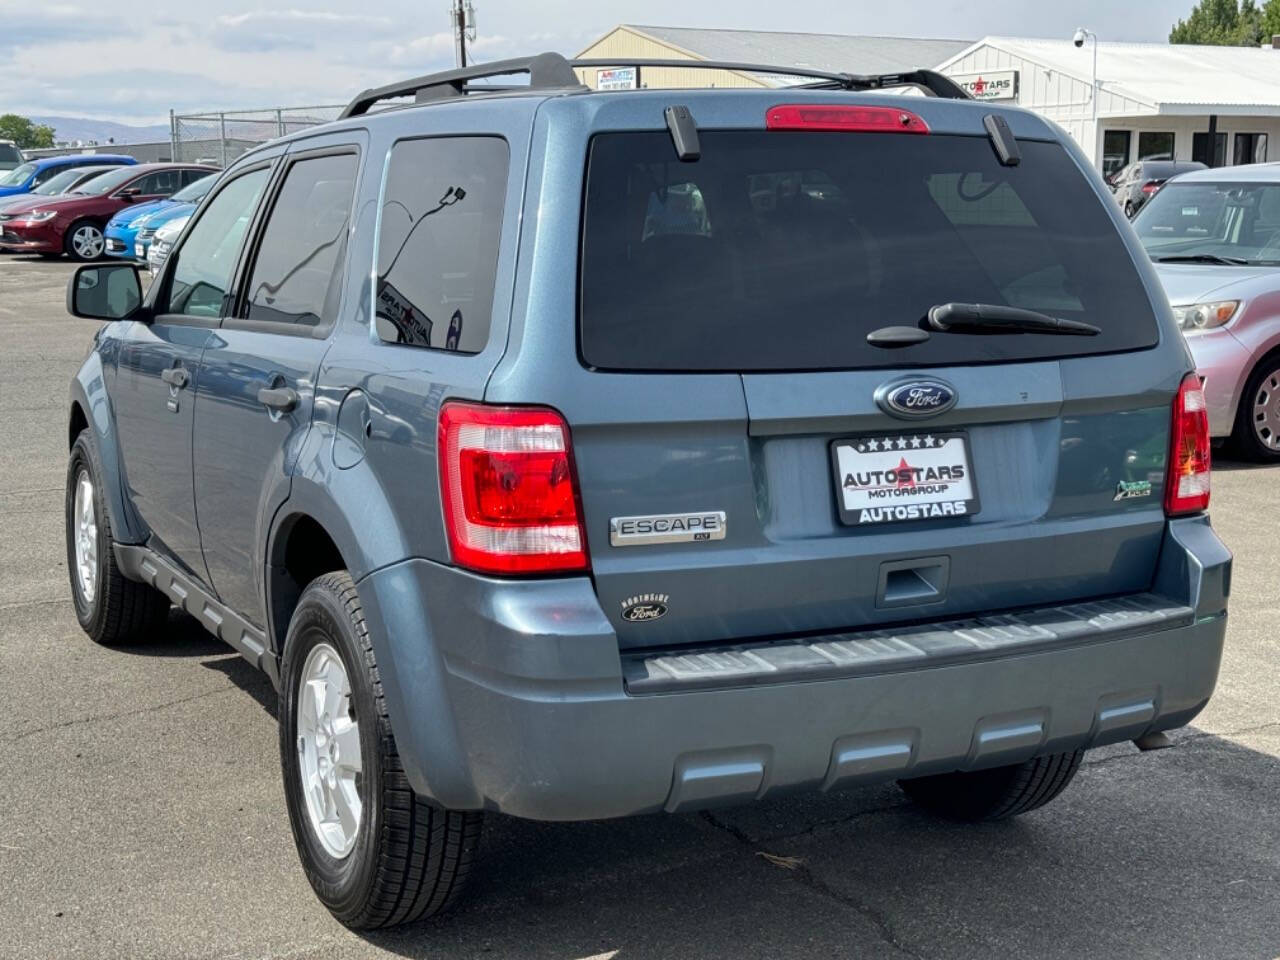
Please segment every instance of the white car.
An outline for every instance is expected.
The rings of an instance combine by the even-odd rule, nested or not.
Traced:
[[[147,251],[147,262],[150,273],[154,276],[163,264],[178,237],[191,217],[187,215],[173,219],[157,229]]]

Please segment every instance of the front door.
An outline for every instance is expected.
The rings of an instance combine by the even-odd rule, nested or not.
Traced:
[[[267,525],[289,492],[289,479],[302,440],[310,424],[316,374],[339,312],[358,158],[355,147],[347,146],[292,155],[268,203],[269,211],[256,231],[255,254],[243,273],[246,278],[235,307],[205,349],[198,392],[194,451],[195,495],[199,504],[203,554],[214,587],[223,603],[261,627],[265,624],[263,579]]]
[[[191,449],[193,403],[201,353],[217,319],[159,315],[153,322],[132,321],[121,345],[113,401],[129,499],[151,533],[152,545],[204,578],[193,500]]]
[[[201,355],[227,309],[227,296],[247,225],[268,178],[268,166],[231,181],[203,208],[177,256],[157,281],[160,285],[152,307],[152,320],[133,322],[121,349],[115,398],[120,441],[131,499],[151,533],[151,543],[203,580],[208,580],[202,557],[192,473],[192,437]]]

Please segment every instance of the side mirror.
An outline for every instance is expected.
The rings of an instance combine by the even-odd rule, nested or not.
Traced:
[[[136,197],[140,195],[140,188],[136,187],[128,187],[121,190],[117,195],[121,199],[125,200],[127,202],[132,202]]]
[[[136,267],[128,263],[112,264],[92,264],[79,267],[69,282],[67,293],[67,311],[75,317],[112,321],[128,319],[139,311],[143,299],[141,283]]]

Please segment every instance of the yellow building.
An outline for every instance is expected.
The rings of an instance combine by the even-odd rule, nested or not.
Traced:
[[[585,84],[597,89],[721,87],[769,87],[796,81],[728,70],[640,67],[629,66],[627,60],[654,59],[760,63],[862,74],[879,74],[934,67],[971,46],[973,41],[668,27],[621,24],[579,53],[579,59],[617,59],[617,67],[579,68],[578,73]]]

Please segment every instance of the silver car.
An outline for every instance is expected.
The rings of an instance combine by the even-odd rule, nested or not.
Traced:
[[[1252,459],[1280,462],[1280,163],[1201,170],[1180,176],[1166,185],[1140,212],[1133,224],[1155,266],[1203,380],[1211,432],[1215,438],[1230,438],[1237,452]]]

